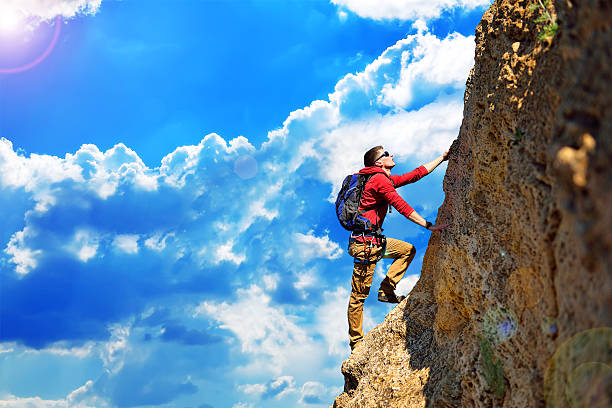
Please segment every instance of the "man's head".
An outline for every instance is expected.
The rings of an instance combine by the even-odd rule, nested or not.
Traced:
[[[382,146],[377,146],[370,149],[365,153],[364,158],[364,165],[367,167],[375,166],[384,168],[389,170],[395,166],[393,159],[393,155],[386,152]]]

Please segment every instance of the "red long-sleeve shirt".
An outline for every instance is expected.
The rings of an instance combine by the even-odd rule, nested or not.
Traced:
[[[388,204],[390,204],[401,214],[407,217],[415,210],[406,202],[402,199],[395,189],[407,184],[416,182],[429,173],[423,165],[403,175],[387,175],[382,168],[374,166],[364,168],[359,171],[359,174],[367,174],[376,173],[369,179],[364,188],[361,199],[359,211],[365,208],[371,208],[362,214],[362,215],[381,228],[388,209]]]

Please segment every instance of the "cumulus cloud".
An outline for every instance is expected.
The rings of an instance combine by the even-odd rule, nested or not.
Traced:
[[[448,148],[456,136],[462,119],[462,101],[455,97],[441,97],[440,99],[415,111],[402,111],[392,115],[385,115],[375,114],[364,120],[356,121],[337,128],[331,131],[328,138],[321,141],[321,146],[332,152],[337,158],[319,175],[334,186],[329,198],[333,201],[349,168],[356,173],[363,165],[362,158],[365,151],[374,145],[380,144],[395,155],[396,162],[410,158],[424,161],[440,154]]]
[[[12,15],[27,22],[32,25],[37,24],[42,21],[48,21],[53,19],[58,16],[65,18],[72,18],[78,15],[94,14],[99,10],[102,0],[3,0],[0,4],[0,15]]]
[[[77,347],[68,345],[64,342],[58,342],[45,349],[38,351],[30,349],[27,349],[26,353],[48,353],[52,355],[66,356],[70,356],[77,357],[82,359],[90,356],[96,351],[97,345],[93,342],[89,342],[82,346]]]
[[[344,249],[346,234],[337,224],[329,198],[333,197],[345,175],[360,168],[362,153],[374,144],[382,144],[396,155],[396,162],[406,170],[443,152],[457,134],[462,117],[463,88],[470,66],[474,38],[453,34],[440,39],[427,32],[425,23],[419,23],[419,32],[397,42],[359,73],[346,75],[327,98],[290,113],[280,128],[270,132],[267,141],[257,149],[244,137],[227,140],[212,132],[196,145],[179,147],[164,157],[158,167],[148,168],[134,151],[120,143],[104,152],[90,143],[63,157],[18,153],[10,141],[0,138],[0,199],[8,214],[16,214],[0,229],[0,273],[4,324],[0,340],[42,350],[64,341],[67,349],[95,343],[89,354],[98,352],[107,376],[96,382],[96,395],[117,395],[116,403],[149,403],[196,392],[202,383],[175,374],[169,381],[148,380],[148,375],[163,365],[154,354],[175,347],[207,348],[212,344],[242,355],[237,371],[255,378],[241,389],[247,395],[280,395],[287,389],[304,404],[314,403],[320,387],[306,373],[321,372],[324,362],[347,355],[346,307],[351,266]],[[441,191],[439,179],[426,178],[419,182]],[[417,275],[408,275],[399,286],[408,291]],[[177,352],[177,372],[185,368],[184,356]],[[440,203],[427,196],[422,205],[436,208]],[[369,328],[375,324],[366,308],[364,327]],[[449,64],[449,55],[456,60],[451,69],[439,70],[439,65]],[[173,315],[162,312],[170,303],[177,308]],[[139,375],[138,383],[127,382],[133,372]],[[195,310],[198,326],[186,312]],[[214,336],[201,324],[210,322]],[[165,394],[148,392],[153,388],[164,390]],[[130,388],[139,388],[136,399]]]
[[[245,261],[246,257],[244,254],[238,254],[234,252],[234,244],[233,240],[231,240],[218,246],[217,247],[214,252],[214,258],[216,263],[219,263],[225,261],[231,262],[238,265]]]
[[[280,276],[277,274],[266,274],[262,277],[264,289],[269,292],[277,289],[280,280]]]
[[[421,18],[431,19],[439,17],[442,11],[457,8],[469,10],[479,7],[487,6],[491,4],[491,0],[380,0],[376,1],[362,0],[329,0],[334,4],[342,8],[350,11],[364,18],[368,18],[378,20],[409,20]]]
[[[99,245],[99,239],[95,232],[86,230],[77,230],[75,233],[73,238],[67,248],[75,254],[77,258],[83,262],[86,262],[95,256]]]
[[[253,404],[245,402],[238,402],[231,407],[234,408],[252,408],[253,406]]]
[[[473,37],[465,37],[457,33],[452,34],[441,40],[432,34],[419,34],[418,45],[411,50],[403,51],[401,57],[401,71],[399,80],[395,83],[388,83],[384,85],[381,93],[382,103],[390,107],[407,106],[413,99],[415,93],[422,94],[423,89],[419,89],[422,83],[426,83],[430,86],[452,85],[457,88],[465,86],[466,74],[473,65],[474,61],[473,57],[474,41]]]
[[[315,312],[315,320],[316,330],[321,337],[325,340],[328,354],[344,357],[348,357],[350,350],[348,343],[348,324],[346,316],[348,300],[350,293],[343,285],[332,291],[325,291],[323,294],[323,299],[321,303],[317,308]],[[366,331],[376,325],[369,308],[364,308],[363,324]]]
[[[12,142],[4,138],[0,138],[0,171],[3,173],[0,182],[3,187],[14,188],[22,187],[27,191],[39,193],[45,192],[52,185],[61,181],[70,179],[76,181],[80,181],[83,179],[81,175],[81,168],[70,161],[62,160],[53,156],[32,154],[29,159],[21,155],[14,151]],[[37,195],[36,199],[42,199],[43,197]]]
[[[297,247],[296,252],[296,256],[306,260],[317,258],[326,258],[331,260],[339,258],[342,255],[343,251],[337,243],[331,241],[328,236],[320,237],[315,236],[313,231],[310,231],[306,234],[296,232],[293,236],[295,244]]]
[[[112,373],[118,372],[124,365],[126,355],[129,350],[129,343],[128,341],[130,333],[130,325],[122,326],[118,324],[111,327],[111,339],[102,345],[102,349],[100,351],[100,356],[107,370]]]
[[[166,245],[166,240],[176,235],[173,233],[169,233],[165,234],[157,232],[145,240],[144,245],[150,249],[157,251],[161,251],[165,249]]]
[[[298,291],[301,291],[302,297],[306,298],[307,295],[306,290],[315,286],[318,280],[315,271],[311,270],[305,270],[298,273],[293,285]]]
[[[3,233],[2,273],[6,289],[14,293],[32,293],[45,303],[58,305],[51,320],[45,312],[22,307],[18,296],[6,296],[5,320],[13,323],[2,333],[5,341],[20,341],[36,347],[63,340],[108,339],[110,326],[149,306],[146,294],[164,296],[185,289],[227,297],[229,288],[249,285],[244,279],[254,279],[278,301],[303,304],[310,296],[323,296],[315,289],[338,278],[320,272],[330,263],[339,262],[344,254],[341,231],[329,231],[330,221],[321,216],[332,212],[328,198],[333,198],[346,174],[360,169],[362,154],[375,142],[394,152],[399,167],[428,160],[444,151],[456,135],[462,118],[462,85],[467,77],[471,58],[460,57],[452,70],[442,71],[436,67],[449,64],[447,55],[473,55],[473,38],[452,34],[444,38],[436,38],[421,26],[420,32],[397,42],[359,73],[347,75],[338,82],[328,100],[316,101],[289,114],[282,127],[270,132],[268,141],[257,149],[243,136],[228,141],[213,133],[205,136],[197,145],[182,146],[165,156],[157,168],[148,168],[134,151],[120,143],[104,152],[89,143],[63,157],[17,153],[8,139],[0,139],[0,188],[4,197],[26,197],[7,202],[11,214],[20,214]],[[257,162],[257,173],[246,178],[236,173],[236,164],[247,156]],[[45,327],[50,320],[57,322],[53,330],[24,330],[17,322],[29,319],[32,326]],[[265,342],[243,339],[246,348],[266,348]],[[74,291],[84,294],[71,304],[62,301]],[[225,313],[232,311],[230,304],[209,303]],[[115,300],[110,307],[100,300],[111,295]],[[249,268],[248,274],[235,274],[236,268]],[[52,291],[38,292],[39,287],[54,287]],[[419,183],[431,183],[429,176]],[[34,274],[30,280],[18,278]],[[217,285],[208,284],[213,276]],[[424,204],[434,208],[440,203]]]
[[[381,144],[393,151],[400,162],[407,159],[426,160],[444,151],[456,136],[462,118],[464,85],[473,63],[474,36],[465,37],[455,33],[441,39],[425,31],[421,31],[397,42],[386,50],[360,73],[347,75],[337,83],[328,101],[315,101],[308,107],[292,112],[285,122],[283,128],[270,133],[270,140],[263,148],[271,148],[276,144],[287,142],[287,136],[291,135],[290,143],[301,142],[296,146],[289,147],[295,152],[291,171],[312,161],[319,165],[314,167],[320,179],[334,185],[330,198],[335,196],[348,169],[358,170],[362,165],[362,153],[375,144]],[[457,57],[448,70],[450,55]],[[321,158],[334,157],[323,163]]]
[[[405,295],[409,294],[412,289],[415,285],[419,278],[419,275],[415,274],[411,274],[409,275],[405,275],[399,283],[396,292],[401,295]]]
[[[303,384],[301,391],[299,402],[303,404],[321,404],[327,401],[328,393],[328,388],[323,384],[319,382],[314,381],[310,381]]]
[[[239,387],[239,389],[246,394],[255,396],[264,399],[275,398],[280,399],[287,395],[287,394],[297,392],[295,385],[295,379],[291,376],[281,376],[271,380],[264,384],[247,384]]]
[[[116,236],[113,241],[114,246],[118,249],[128,254],[136,254],[138,251],[138,240],[139,236],[136,234],[122,234]]]
[[[324,337],[328,349],[328,353],[342,356],[346,356],[349,350],[347,338],[348,328],[348,323],[346,317],[346,312],[349,295],[349,291],[343,287],[339,287],[334,291],[329,291],[324,293],[324,302],[317,308],[316,317],[317,330]],[[368,315],[368,310],[364,309],[366,314],[365,318],[367,321]]]
[[[24,242],[27,237],[33,235],[32,229],[26,227],[24,230],[16,232],[8,243],[5,253],[11,256],[10,261],[16,265],[15,270],[19,274],[24,275],[37,266],[37,256],[41,254],[42,250],[33,250],[25,246]]]
[[[92,393],[93,381],[87,381],[87,383],[73,391],[64,398],[56,400],[43,399],[39,397],[20,397],[13,395],[4,396],[0,403],[0,407],[13,408],[72,408],[76,407],[83,408],[95,408],[93,407],[103,408],[109,406],[104,400],[97,397]]]
[[[205,301],[200,304],[195,311],[196,315],[204,315],[218,322],[220,328],[228,330],[239,339],[243,352],[263,356],[271,360],[277,367],[281,368],[287,364],[287,351],[304,346],[307,342],[308,336],[305,330],[298,325],[296,317],[286,313],[281,309],[272,305],[270,296],[264,293],[262,289],[255,285],[245,289],[237,290],[236,302],[230,303],[225,302],[217,303]]]

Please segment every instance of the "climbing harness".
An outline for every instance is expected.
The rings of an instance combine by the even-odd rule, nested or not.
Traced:
[[[354,256],[354,263],[357,264],[368,265],[377,263],[385,255],[387,241],[385,235],[382,234],[382,229],[378,229],[377,231],[362,231],[356,235],[352,233],[349,239],[349,247],[352,242],[359,242],[360,237],[364,247],[364,260]],[[381,248],[375,259],[370,259],[374,244],[375,241]],[[372,238],[368,240],[366,237]]]

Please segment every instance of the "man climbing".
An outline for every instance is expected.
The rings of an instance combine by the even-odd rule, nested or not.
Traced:
[[[441,162],[447,160],[448,151],[437,158],[403,175],[391,175],[391,170],[395,165],[392,155],[381,146],[375,146],[364,154],[364,168],[358,173],[368,178],[362,190],[357,216],[362,220],[363,227],[354,229],[349,240],[349,253],[355,260],[351,284],[352,288],[348,308],[349,337],[352,350],[363,337],[363,306],[370,290],[376,263],[381,257],[394,259],[378,289],[378,300],[382,302],[400,303],[406,297],[395,295],[395,289],[415,256],[416,250],[410,243],[381,236],[382,226],[389,204],[411,221],[431,231],[440,231],[450,224],[433,225],[422,217],[397,194],[396,188],[417,181],[434,170]]]

